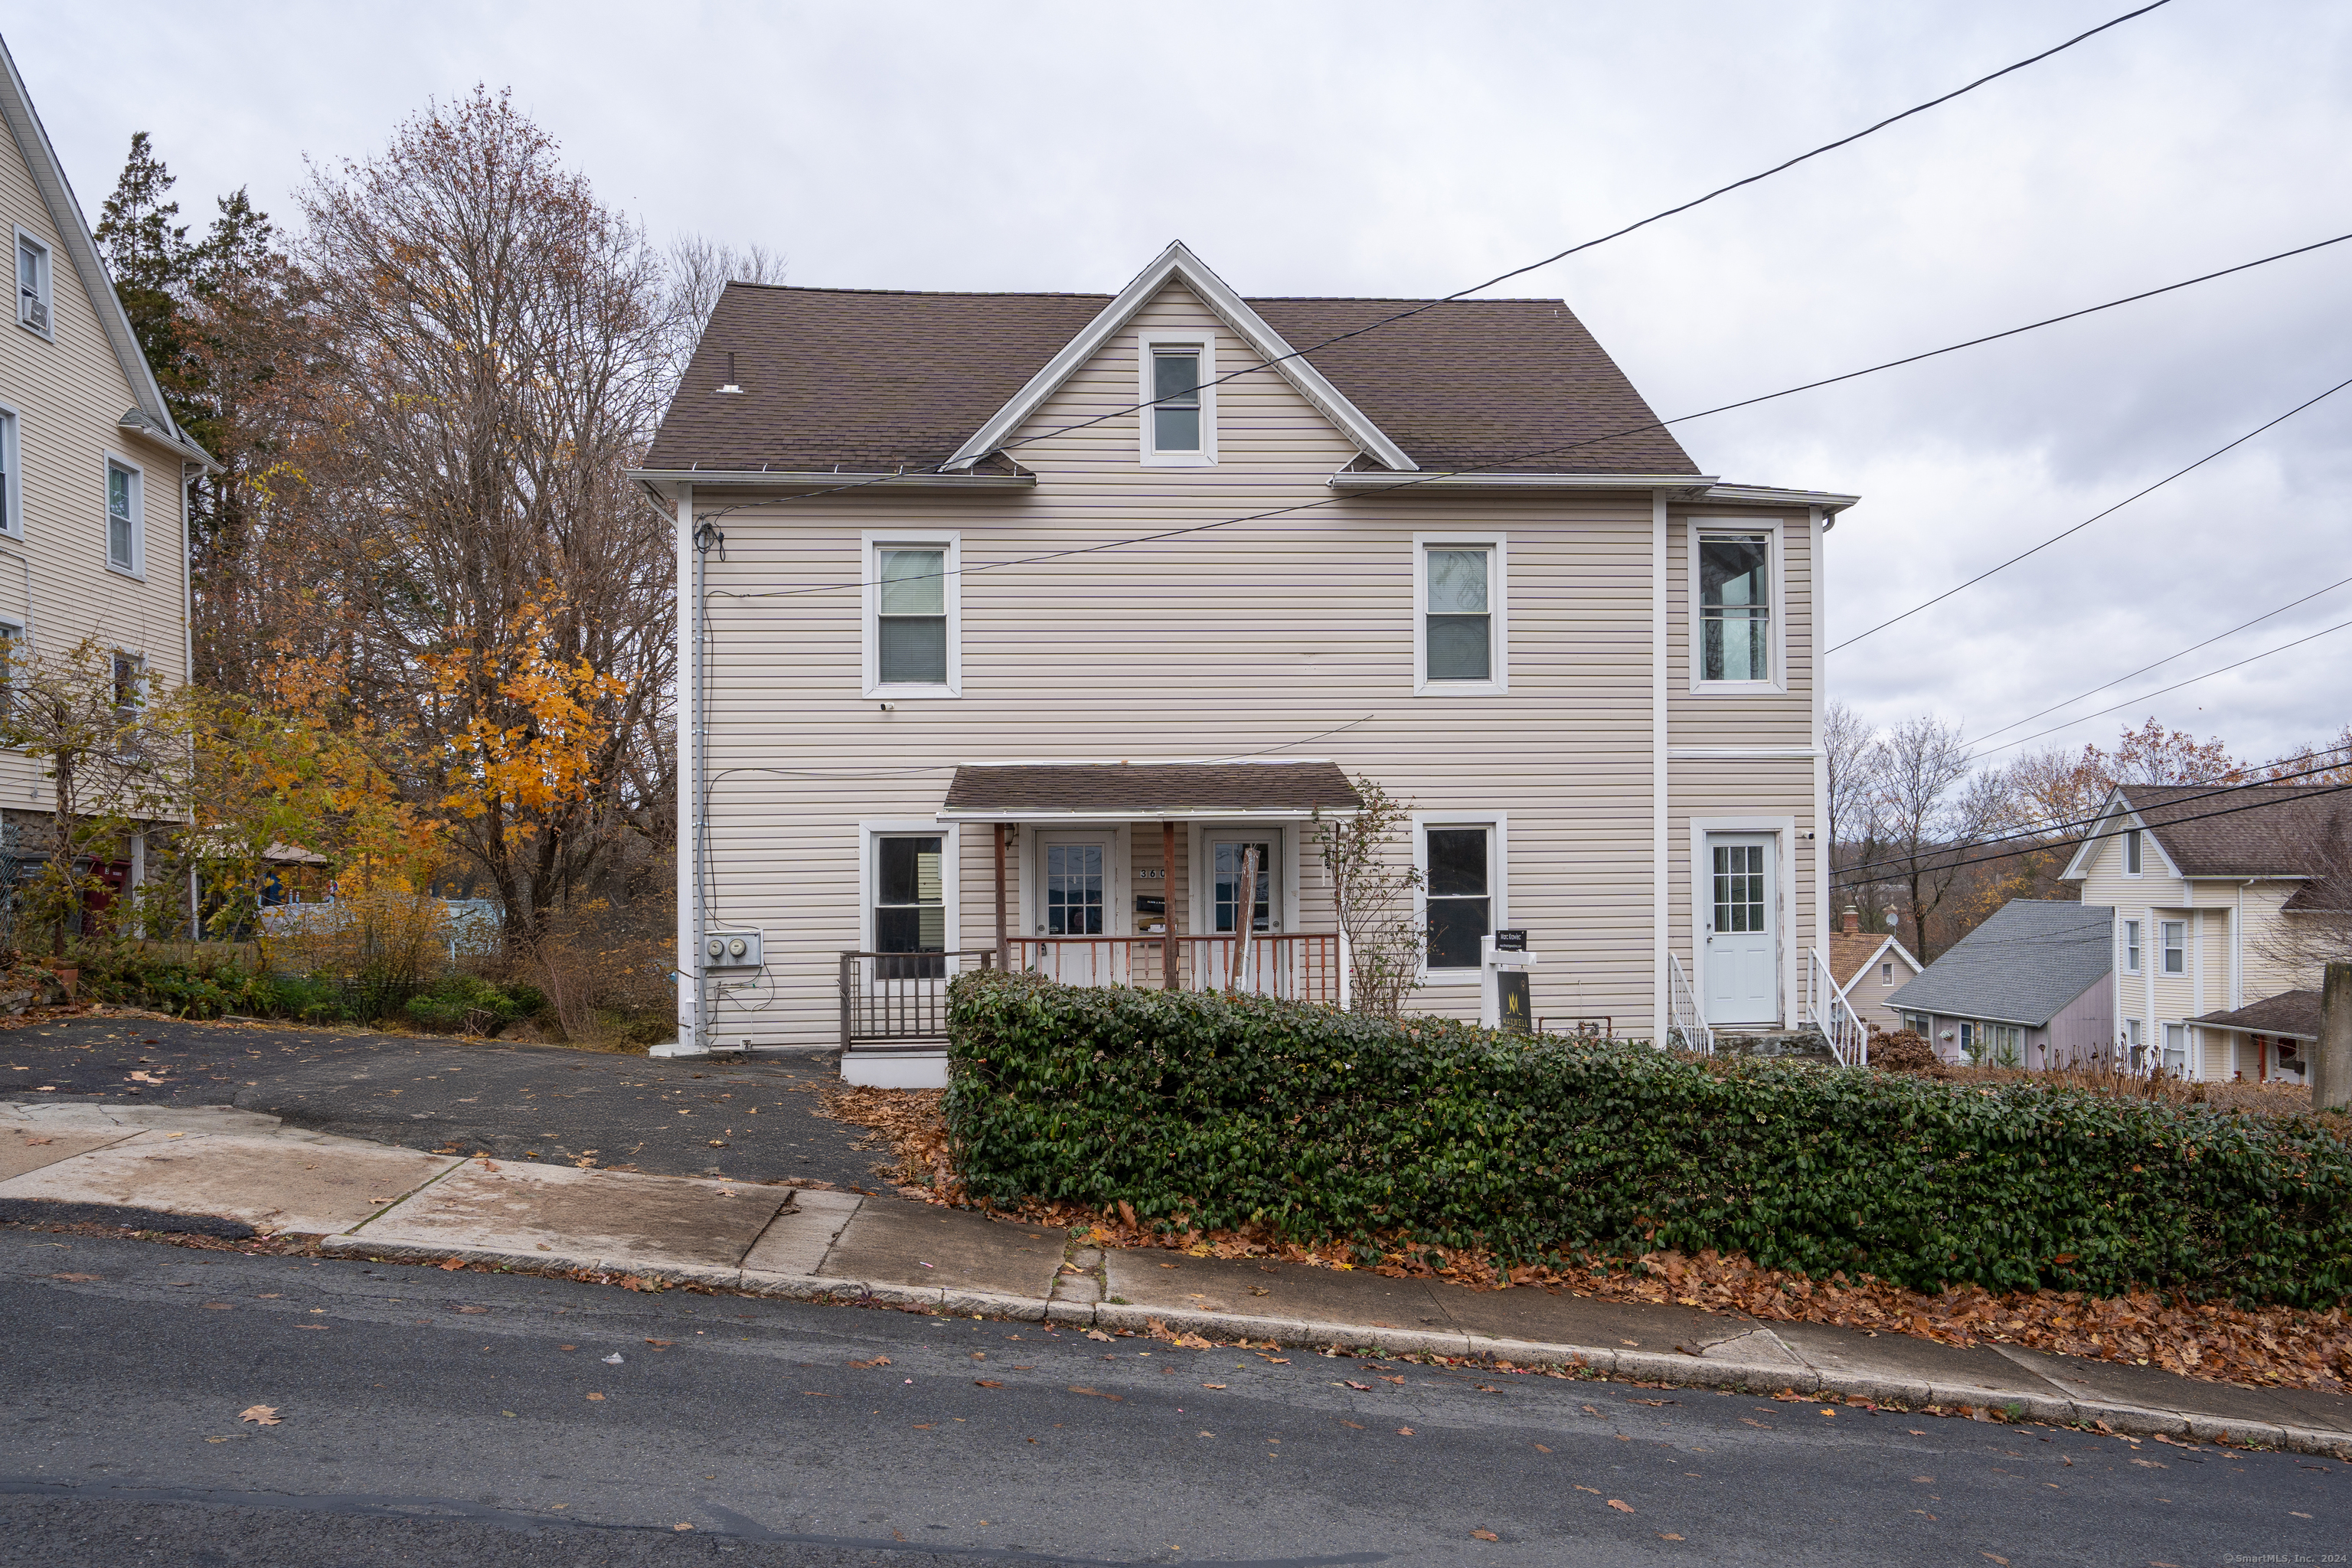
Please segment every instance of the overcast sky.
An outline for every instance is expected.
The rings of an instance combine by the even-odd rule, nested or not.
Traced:
[[[19,13],[6,37],[88,212],[110,192],[132,131],[150,131],[192,217],[238,184],[280,216],[309,161],[367,156],[403,116],[479,83],[508,88],[613,204],[638,215],[658,240],[687,232],[785,252],[794,283],[921,289],[1112,290],[1179,237],[1245,294],[1441,295],[1761,168],[2044,47],[2127,8],[2129,1],[1391,5],[1378,4],[641,5],[171,5],[129,3]],[[1567,300],[1663,415],[1676,415],[2065,310],[2352,229],[2352,6],[2315,0],[2177,0],[2161,10],[1867,142],[1502,289]],[[2103,508],[2352,374],[2352,243],[2181,294],[1840,388],[1676,427],[1703,469],[1732,479],[1861,493],[1830,540],[1830,634],[1846,637]],[[2352,574],[2352,389],[1937,609],[1832,657],[1832,692],[1882,723],[1929,710],[1985,733]],[[2352,628],[2035,742],[2102,741],[2148,714],[2262,758],[2335,736],[2351,717]],[[2352,618],[2352,585],[1993,741],[2010,740]]]

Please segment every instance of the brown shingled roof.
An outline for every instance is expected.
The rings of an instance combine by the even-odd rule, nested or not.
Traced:
[[[2234,1010],[2216,1011],[2192,1019],[2189,1022],[2263,1034],[2279,1035],[2305,1039],[2316,1039],[2319,1035],[2322,996],[2316,990],[2295,990],[2285,992]]]
[[[2153,834],[2168,858],[2186,876],[2324,876],[2339,865],[2352,838],[2352,795],[2323,784],[2256,784],[2217,794],[2214,785],[2125,785],[2122,797]]]
[[[1104,295],[926,293],[731,284],[724,290],[646,460],[646,468],[870,471],[941,464],[1111,301]],[[1493,471],[1697,473],[1697,468],[1666,430],[1614,435],[1655,418],[1646,402],[1560,300],[1458,300],[1306,357],[1426,470],[1491,468]],[[1402,300],[1269,299],[1248,302],[1297,349],[1428,302]],[[731,353],[740,394],[722,394]]]
[[[940,815],[957,817],[1055,813],[1090,817],[1150,817],[1252,813],[1355,813],[1363,804],[1339,766],[1328,761],[1294,763],[968,764],[957,767]]]

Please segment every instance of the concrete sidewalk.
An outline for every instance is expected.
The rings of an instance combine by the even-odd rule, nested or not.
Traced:
[[[1076,1247],[1064,1233],[887,1197],[433,1154],[284,1127],[273,1118],[231,1109],[0,1102],[0,1215],[23,1218],[50,1205],[102,1205],[236,1220],[267,1233],[320,1236],[322,1250],[379,1259],[481,1261],[530,1268],[593,1269],[788,1298],[874,1303],[1125,1331],[1164,1331],[1216,1339],[1489,1358],[1520,1366],[1580,1365],[1594,1375],[1989,1411],[2059,1424],[2103,1422],[2119,1432],[2237,1441],[2352,1459],[2352,1399],[2307,1390],[2247,1390],[2144,1369],[1999,1347],[1950,1347],[1918,1339],[1598,1300],[1538,1287],[1485,1292],[1370,1274],[1261,1261]]]

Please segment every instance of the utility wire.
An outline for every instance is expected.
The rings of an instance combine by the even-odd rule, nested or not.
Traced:
[[[2201,795],[2184,797],[2185,802],[2228,795],[2339,768],[2344,763],[2332,763],[2274,778],[2217,787]],[[1933,862],[1938,869],[1948,869],[2029,854],[2046,852],[2053,846],[2037,842],[2024,847],[1950,860],[1936,858]],[[2158,826],[2168,827],[2249,810],[2270,808],[2282,804],[2276,801],[2258,800],[2184,816],[2166,817]],[[1882,859],[1841,868],[1837,874],[1847,879],[1864,871],[1889,871],[1908,867],[1913,857],[1898,859]],[[2062,835],[2069,828],[2093,826],[2103,819],[2104,814],[2051,826],[2034,836],[2042,838]],[[2352,784],[2312,785],[2300,800],[2352,790]],[[2028,835],[2009,834],[1980,841],[1984,843],[2004,843]],[[2095,837],[2113,837],[2113,833]]]
[[[1146,534],[959,568],[962,575],[1126,548],[1234,525],[1319,510],[1366,496],[1390,494],[1454,476],[1478,473],[1763,404],[1919,363],[2136,303],[2352,240],[2350,232],[2220,269],[1998,331],[1667,419],[1654,419],[1604,435],[1559,446],[1525,451],[1461,468],[1406,476],[1391,484]],[[712,590],[719,596],[737,598],[792,597],[863,588],[869,584],[863,578],[787,589],[755,591]],[[943,568],[940,573],[918,574],[894,582],[951,575]]]
[[[2350,619],[2219,668],[2063,722],[1970,755],[1970,761],[2019,746],[2084,722],[2128,709],[2153,699],[2293,648],[2328,635],[2352,627]]]
[[[1884,129],[1951,101],[1992,82],[2058,55],[2092,37],[2159,8],[2170,0],[2155,0],[2042,51],[1806,153],[1604,234],[1414,308],[1218,377],[1203,385],[1211,388],[1369,333],[1615,240],[1864,139]],[[1002,450],[1059,436],[1153,406],[1152,403],[1138,403],[1001,446]],[[875,476],[783,499],[798,500],[839,493],[898,478],[898,474]],[[714,517],[740,509],[731,507],[701,515]],[[919,472],[941,470],[943,463],[915,469]]]
[[[1865,639],[1959,593],[2085,529],[2126,506],[2168,485],[2352,384],[2352,378],[2339,383],[2109,507],[1981,573],[1858,634],[1822,650],[1824,657]]]
[[[2019,727],[2155,669],[2160,666],[2222,640],[2325,595],[2352,584],[2352,577],[2347,577],[2189,647],[2168,654],[2126,675],[2118,677],[2020,719],[1979,734],[1973,744],[1980,747],[1992,737]]]

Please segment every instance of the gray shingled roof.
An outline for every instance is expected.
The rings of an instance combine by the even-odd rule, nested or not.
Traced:
[[[2284,992],[2237,1009],[2217,1011],[2192,1018],[2189,1022],[2246,1031],[2315,1040],[2319,1037],[2322,1008],[2322,994],[2319,991],[2300,989]]]
[[[2114,909],[2070,901],[2012,900],[1935,961],[1885,1003],[1896,1009],[2040,1027],[2112,970]]]
[[[1280,763],[963,764],[952,776],[941,811],[947,816],[982,816],[996,813],[1065,813],[1076,817],[1159,817],[1218,813],[1304,814],[1318,811],[1351,815],[1362,808],[1362,801],[1339,765],[1326,760]]]
[[[654,469],[887,470],[943,463],[1110,302],[1109,295],[900,292],[730,284],[724,289],[646,462]],[[1698,473],[1669,431],[1637,428],[1656,417],[1638,392],[1564,303],[1554,299],[1451,301],[1379,331],[1307,353],[1308,362],[1426,470],[1494,468],[1496,471]],[[1247,302],[1296,348],[1314,344],[1429,302],[1362,299],[1258,299]],[[731,366],[740,393],[719,394]]]
[[[2285,784],[2242,786],[2222,794],[2213,785],[2123,785],[2119,792],[2126,805],[2137,813],[2182,874],[2189,877],[2321,876],[2339,870],[2347,843],[2352,843],[2352,800],[2335,785]]]

